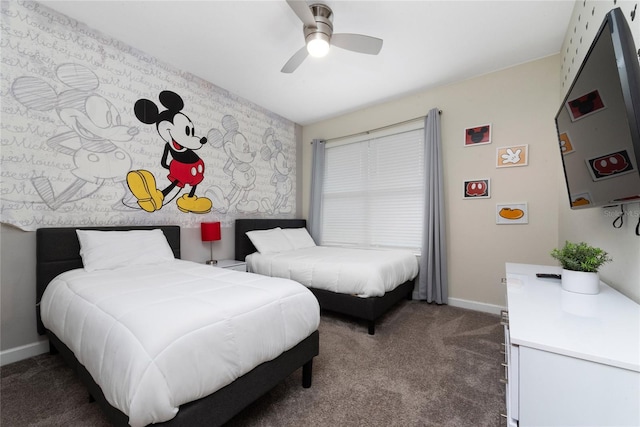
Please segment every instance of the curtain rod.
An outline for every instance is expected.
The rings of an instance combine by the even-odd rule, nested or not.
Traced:
[[[389,128],[401,125],[415,121],[420,119],[424,119],[428,114],[425,116],[421,116],[410,119],[400,122],[369,130],[352,134],[342,136],[325,140],[325,142],[335,141],[356,136],[369,134],[375,132]],[[440,115],[442,114],[442,110],[437,110]]]

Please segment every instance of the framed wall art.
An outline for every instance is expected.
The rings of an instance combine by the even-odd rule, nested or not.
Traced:
[[[526,166],[528,163],[528,143],[523,145],[515,145],[496,148],[496,167],[499,168],[507,167]]]
[[[480,125],[467,128],[464,131],[464,146],[466,147],[487,144],[491,143],[491,133],[492,127],[491,123],[487,123],[489,124]]]
[[[528,224],[528,208],[526,202],[522,202],[520,203],[510,203],[496,204],[496,224],[500,225],[509,224]]]
[[[463,181],[463,198],[466,200],[484,198],[490,198],[490,178],[483,178],[481,179],[475,179],[467,180]]]

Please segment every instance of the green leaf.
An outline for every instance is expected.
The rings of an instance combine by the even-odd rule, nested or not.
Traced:
[[[553,249],[550,254],[554,258],[558,260],[564,269],[577,271],[592,272],[597,272],[602,265],[608,262],[612,261],[607,252],[599,248],[593,247],[584,242],[576,243],[566,241],[564,247],[557,249]]]

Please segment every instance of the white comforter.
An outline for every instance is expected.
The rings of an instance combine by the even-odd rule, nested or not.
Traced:
[[[417,257],[408,251],[396,250],[372,250],[316,246],[297,250],[267,254],[253,253],[246,257],[248,271],[268,276],[292,279],[308,287],[355,295],[362,297],[382,296],[386,292],[394,289],[399,285],[416,277],[418,273]]]
[[[271,360],[292,347],[316,330],[319,324],[319,304],[308,289],[293,281],[234,271],[186,261],[176,260],[162,265],[128,267],[112,271],[85,272],[83,268],[66,272],[53,280],[44,293],[41,303],[43,324],[66,344],[99,384],[109,403],[129,416],[130,423],[133,427],[169,420],[176,415],[181,404],[203,397],[225,386],[263,362]]]

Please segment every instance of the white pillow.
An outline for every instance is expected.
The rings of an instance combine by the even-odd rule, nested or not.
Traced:
[[[289,241],[292,245],[294,249],[300,249],[312,247],[316,246],[315,242],[308,232],[306,228],[290,228],[282,230],[285,235]]]
[[[262,254],[283,252],[284,251],[292,251],[294,248],[284,234],[282,229],[278,227],[270,230],[257,230],[246,232],[247,235],[257,250]]]
[[[110,231],[84,230],[76,230],[80,245],[80,254],[86,271],[109,270],[134,265],[141,265],[158,264],[174,260],[174,256],[163,232],[159,229],[152,230]]]

